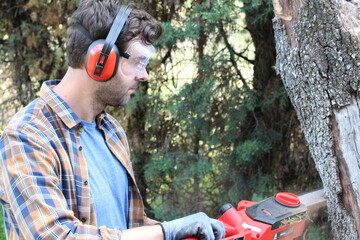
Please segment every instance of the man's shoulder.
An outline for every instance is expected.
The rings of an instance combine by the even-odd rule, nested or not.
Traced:
[[[4,132],[9,131],[25,132],[24,133],[31,131],[32,132],[45,132],[44,130],[50,128],[47,126],[51,126],[54,121],[54,117],[49,108],[44,100],[40,98],[37,98],[31,102],[26,106],[17,112],[11,119],[6,127],[5,126]]]

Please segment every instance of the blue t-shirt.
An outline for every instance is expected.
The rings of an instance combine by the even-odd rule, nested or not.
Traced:
[[[101,131],[97,127],[95,122],[93,123],[82,121],[84,129],[80,136],[83,153],[87,163],[89,178],[89,182],[91,195],[94,201],[98,227],[104,225],[109,228],[115,228],[121,230],[128,229],[128,213],[129,207],[128,178],[126,170],[115,156],[111,152],[107,146]]]

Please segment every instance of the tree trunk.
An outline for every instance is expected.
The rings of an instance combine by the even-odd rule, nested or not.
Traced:
[[[338,0],[320,1],[307,0],[297,1],[273,0],[275,13],[274,24],[276,42],[277,58],[276,68],[281,77],[296,111],[318,171],[323,182],[327,200],[329,219],[331,223],[334,239],[357,239],[360,232],[360,166],[359,162],[360,132],[360,114],[359,107],[360,101],[358,95],[360,80],[360,56],[359,31],[360,21],[359,17],[360,5],[359,0]]]

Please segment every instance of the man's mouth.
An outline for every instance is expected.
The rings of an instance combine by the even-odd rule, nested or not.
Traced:
[[[129,91],[134,92],[137,90],[139,84],[137,83],[135,84],[131,87],[130,87]]]
[[[137,89],[137,87],[133,87],[128,90],[132,93],[134,93]]]

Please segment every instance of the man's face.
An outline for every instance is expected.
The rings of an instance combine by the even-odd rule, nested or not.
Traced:
[[[96,94],[103,104],[113,106],[123,106],[128,104],[132,94],[135,92],[141,81],[148,81],[148,74],[145,68],[151,55],[153,54],[153,47],[150,45],[146,45],[138,40],[135,39],[130,41],[127,45],[127,51],[130,55],[129,59],[123,58],[125,57],[120,57],[119,64],[115,76],[106,82],[102,82]]]

